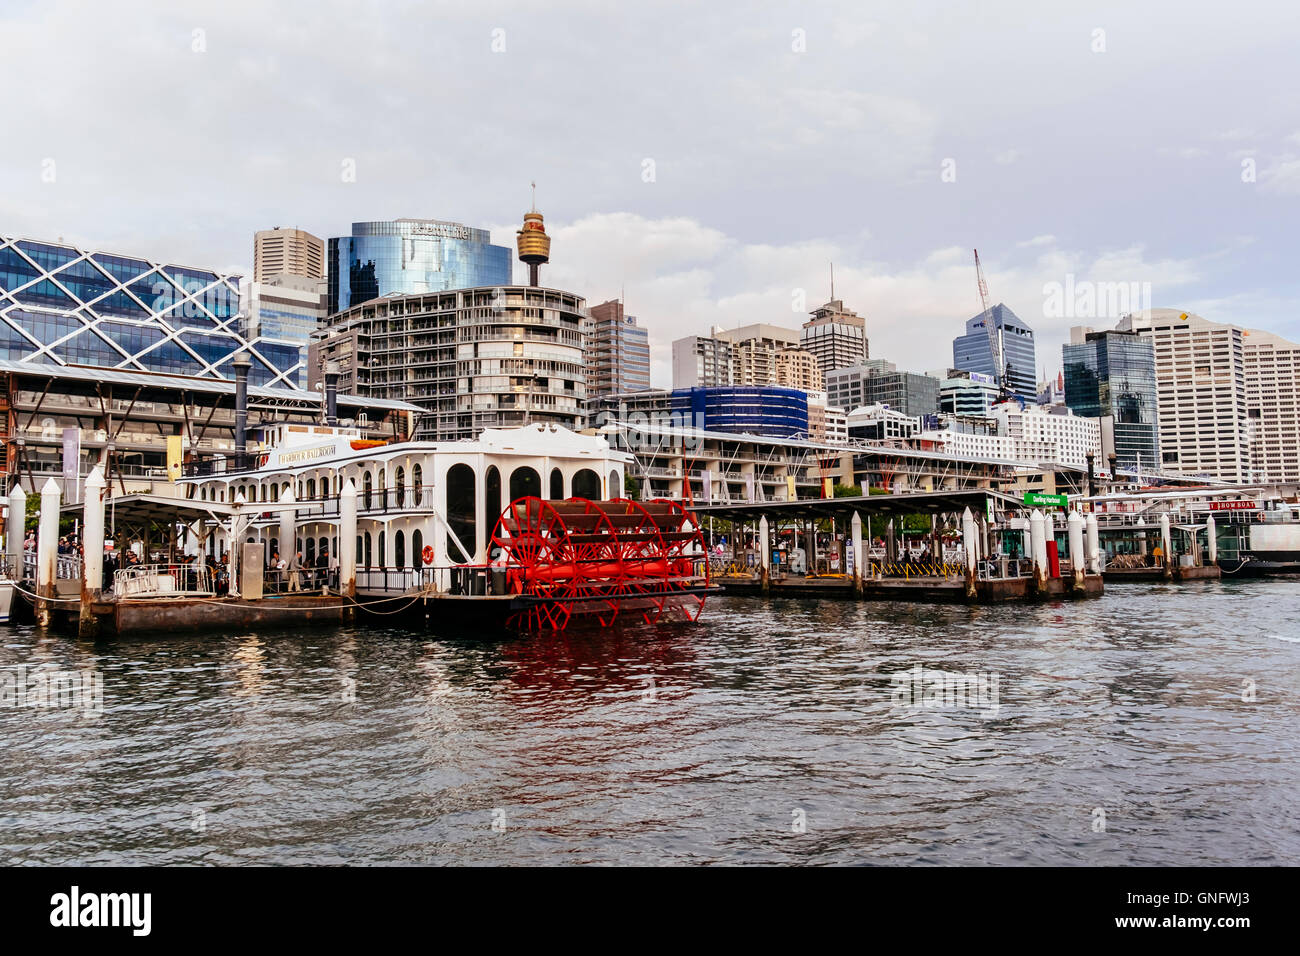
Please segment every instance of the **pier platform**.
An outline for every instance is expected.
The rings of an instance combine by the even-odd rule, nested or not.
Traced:
[[[1127,582],[1138,583],[1161,582],[1165,581],[1180,582],[1194,580],[1217,580],[1223,575],[1219,566],[1195,566],[1189,567],[1175,566],[1170,569],[1170,577],[1166,578],[1164,569],[1155,567],[1128,569],[1107,569],[1101,573],[1105,580],[1114,583]]]
[[[322,623],[336,624],[343,620],[345,610],[350,610],[350,605],[337,595],[280,596],[250,602],[239,598],[117,600],[97,602],[91,605],[103,635],[120,636],[177,634],[189,631],[233,631],[266,627],[275,629],[311,626]],[[70,615],[75,627],[76,611]]]
[[[874,578],[863,581],[861,600],[881,600],[901,602],[963,603],[991,604],[1056,599],[1099,597],[1105,591],[1100,575],[1085,575],[1083,591],[1075,592],[1067,578],[1048,578],[1042,593],[1035,592],[1033,579],[1029,577],[993,578],[976,580],[976,598],[967,600],[964,580],[950,577],[916,576],[908,578]],[[773,597],[820,597],[852,600],[856,597],[852,580],[846,577],[809,577],[786,575],[771,578],[767,595]],[[714,579],[728,595],[764,595],[760,579],[750,577],[729,576]]]

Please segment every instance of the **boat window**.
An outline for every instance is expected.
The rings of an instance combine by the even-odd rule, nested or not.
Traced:
[[[447,471],[447,513],[450,529],[447,539],[446,551],[453,562],[464,563],[473,559],[473,554],[464,554],[455,544],[453,533],[471,553],[476,547],[476,514],[477,508],[474,470],[467,464],[456,464]]]
[[[412,532],[412,567],[418,569],[422,566],[422,555],[423,545],[422,532],[417,529]]]
[[[395,476],[395,499],[397,507],[402,508],[406,507],[405,496],[405,470],[400,466],[396,469]],[[404,562],[399,560],[397,566],[404,566]]]
[[[362,537],[359,533],[357,536],[355,557],[358,564],[365,566],[368,562],[365,557],[364,543]]]
[[[421,465],[417,463],[413,467],[412,475],[413,491],[413,505],[417,507],[421,505],[423,496],[422,483],[422,470]]]
[[[550,478],[550,499],[555,500],[561,500],[564,498],[563,485],[563,477],[559,468],[554,468],[551,473]]]
[[[309,479],[307,482],[307,499],[313,499],[316,497],[316,483],[315,479]]]
[[[387,487],[386,480],[386,470],[380,469],[378,473],[378,493],[379,507],[386,509],[388,506],[388,500],[386,494]]]
[[[364,473],[363,484],[363,507],[369,510],[372,506],[372,473],[368,471]]]
[[[510,480],[510,497],[512,501],[524,497],[541,497],[541,481],[537,471],[529,466],[521,466],[512,472]]]
[[[378,565],[381,569],[387,567],[386,536],[385,532],[381,531],[378,535],[378,548],[377,561]]]
[[[611,470],[609,475],[608,496],[611,499],[625,497],[625,491],[622,484],[619,480],[618,470]]]
[[[501,501],[501,478],[500,473],[496,466],[491,466],[486,470],[485,481],[483,524],[485,529],[493,529],[503,509]]]
[[[592,500],[600,500],[601,496],[600,485],[600,479],[597,473],[590,469],[585,468],[580,470],[573,476],[571,488],[573,497],[586,498]]]
[[[406,566],[405,557],[405,536],[402,530],[395,531],[394,542],[395,551],[394,560],[394,566],[400,569]]]
[[[315,539],[307,536],[306,543],[306,549],[305,558],[306,566],[310,567],[314,566],[316,551],[316,544]]]

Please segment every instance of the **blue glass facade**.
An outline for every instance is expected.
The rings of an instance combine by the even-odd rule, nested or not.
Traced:
[[[238,326],[240,276],[153,262],[143,259],[83,251],[66,245],[0,237],[0,358],[56,365],[84,365],[195,376],[234,378],[230,363],[235,352],[246,348],[253,364],[249,379],[253,385],[298,388],[302,357],[299,346],[265,337],[246,340]]]
[[[1036,354],[1033,331],[1005,305],[999,304],[991,308],[996,327],[1002,330],[1002,345],[1004,366],[1010,391],[1031,403],[1036,401]],[[983,313],[966,321],[966,333],[953,340],[953,368],[988,375],[996,375]]]
[[[776,386],[719,386],[678,389],[672,392],[671,415],[683,424],[709,430],[785,438],[808,435],[807,394],[801,390]]]
[[[391,294],[417,294],[487,286],[512,284],[512,249],[491,244],[489,231],[441,221],[403,219],[394,221],[353,223],[352,236],[329,239],[327,308],[330,315],[372,299]]]
[[[1063,345],[1065,403],[1079,416],[1102,419],[1104,434],[1110,419],[1113,424],[1113,445],[1118,464],[1125,467],[1152,466],[1159,462],[1158,419],[1158,395],[1153,341],[1135,333],[1109,331],[1086,334],[1084,343]]]

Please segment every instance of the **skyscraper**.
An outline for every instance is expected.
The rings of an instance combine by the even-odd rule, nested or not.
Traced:
[[[587,395],[591,398],[650,389],[650,363],[648,331],[636,324],[636,317],[625,315],[623,304],[615,299],[592,307],[586,329]]]
[[[1101,423],[1102,453],[1106,458],[1113,453],[1122,467],[1159,468],[1159,420],[1155,354],[1152,343],[1134,332],[1124,331],[1093,332],[1082,328],[1071,329],[1071,342],[1063,346],[1063,355],[1066,405],[1081,417],[1098,419]]]
[[[1300,345],[1265,331],[1246,330],[1243,350],[1248,420],[1253,426],[1251,453],[1256,479],[1272,482],[1300,483]]]
[[[286,388],[301,388],[302,358],[298,338],[284,339],[278,329],[246,329],[238,319],[241,277],[210,270],[74,248],[64,243],[0,238],[0,358],[55,365],[79,365],[216,378],[233,378],[232,360],[236,352],[245,352],[253,362],[249,380],[252,385]]]
[[[489,231],[451,222],[427,219],[400,219],[392,221],[353,223],[351,236],[329,239],[327,307],[330,315],[381,296],[431,293],[477,287],[510,285],[512,280],[511,249],[491,244]]]
[[[983,312],[966,321],[966,334],[953,339],[953,368],[993,376],[1006,373],[1009,391],[1033,403],[1036,397],[1036,357],[1033,331],[1006,306],[1000,303],[990,309],[994,317],[995,328],[1000,331],[1004,366],[1002,370],[995,369]]]
[[[804,323],[800,335],[800,347],[816,356],[819,368],[824,376],[835,370],[859,364],[869,359],[869,347],[865,327],[865,318],[844,308],[842,300],[833,299],[811,313],[812,318]]]
[[[262,230],[255,233],[254,242],[254,270],[253,281],[260,282],[277,275],[293,275],[316,279],[325,279],[325,246],[321,239],[301,229],[276,227],[269,230]]]
[[[674,389],[728,385],[732,384],[734,359],[732,343],[710,336],[687,336],[672,342],[672,383]]]
[[[1217,323],[1174,309],[1152,309],[1124,317],[1116,329],[1135,332],[1154,344],[1157,390],[1159,447],[1164,468],[1189,475],[1204,475],[1226,481],[1243,482],[1251,480],[1250,433],[1245,385],[1243,329]]]
[[[1166,468],[1186,474],[1207,476],[1233,482],[1283,482],[1300,480],[1300,384],[1296,383],[1300,362],[1300,346],[1270,333],[1216,322],[1176,309],[1152,309],[1124,317],[1117,329],[1136,332],[1154,343],[1161,459]]]

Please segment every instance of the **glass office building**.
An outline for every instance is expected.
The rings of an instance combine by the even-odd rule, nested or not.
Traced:
[[[1101,419],[1103,451],[1107,456],[1113,451],[1120,466],[1136,467],[1141,459],[1142,467],[1155,467],[1159,464],[1158,415],[1154,346],[1151,341],[1133,332],[1086,332],[1082,342],[1075,341],[1063,346],[1065,402],[1078,416]]]
[[[451,222],[420,219],[400,219],[392,221],[352,223],[352,236],[329,239],[327,310],[332,315],[375,298],[392,294],[423,294],[486,286],[506,286],[512,283],[512,250],[491,244],[489,231]]]
[[[808,435],[808,409],[807,394],[797,389],[774,386],[720,386],[678,389],[673,391],[671,401],[672,415],[680,421],[707,430],[784,438]]]
[[[1032,404],[1036,399],[1036,355],[1033,331],[1006,306],[1000,303],[991,308],[996,328],[1001,329],[1004,370],[1008,378],[1009,390]],[[966,321],[966,333],[953,340],[953,368],[993,376],[999,372],[995,369],[983,312],[982,313]]]
[[[253,363],[248,381],[256,386],[299,388],[303,359],[302,344],[257,332],[247,336],[239,320],[240,276],[203,269],[154,262],[143,258],[84,251],[64,244],[0,237],[0,359],[55,365],[76,365],[232,379],[231,358],[244,349]]]

